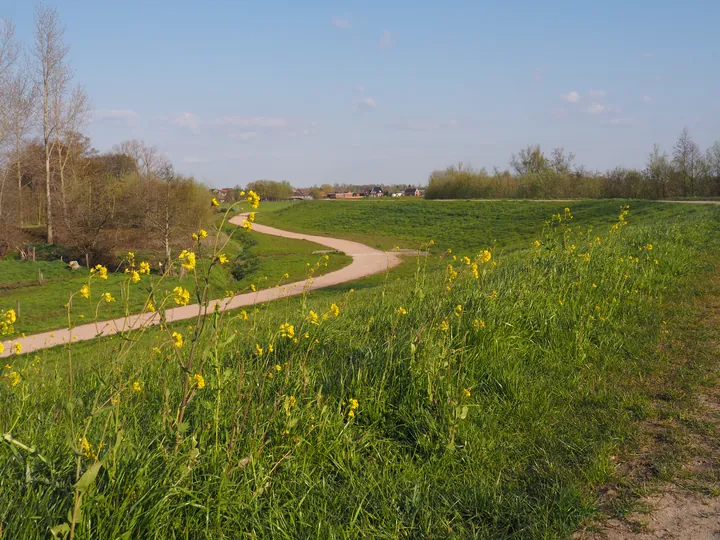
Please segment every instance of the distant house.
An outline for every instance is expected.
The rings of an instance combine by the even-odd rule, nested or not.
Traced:
[[[297,201],[308,200],[312,200],[313,198],[306,190],[300,189],[295,189],[292,196],[291,195],[291,200]]]
[[[400,197],[401,197],[405,194],[402,192],[396,192],[392,193],[391,197],[395,198]]]
[[[216,199],[220,202],[225,202],[229,201],[232,197],[233,189],[231,188],[225,188],[221,189],[211,189],[211,192]]]
[[[382,189],[381,188],[376,186],[371,189],[368,194],[369,197],[382,197],[384,193]]]
[[[404,192],[405,197],[406,196],[411,196],[418,197],[422,196],[421,194],[421,190],[417,188],[413,187],[408,187]]]
[[[353,198],[354,194],[351,192],[338,192],[334,193],[328,194],[328,198],[339,199],[346,199]]]

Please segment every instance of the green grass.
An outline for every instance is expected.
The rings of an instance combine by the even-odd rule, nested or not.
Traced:
[[[88,271],[84,268],[73,272],[62,261],[29,261],[5,260],[0,262],[0,306],[17,310],[19,314],[16,331],[27,334],[67,327],[67,312],[65,306],[71,294],[77,292],[88,279]],[[261,289],[274,286],[282,280],[286,283],[303,279],[307,276],[307,264],[313,265],[320,260],[321,255],[313,255],[314,251],[328,249],[315,243],[267,236],[252,232],[236,231],[225,252],[232,261],[243,253],[256,263],[248,274],[239,280],[234,279],[228,266],[222,267],[216,266],[210,278],[210,298],[224,297],[225,291],[248,292],[252,284]],[[144,296],[134,295],[128,307],[119,302],[101,305],[98,316],[103,319],[123,316],[127,307],[131,313],[140,312],[144,305]],[[194,298],[195,284],[191,274],[183,278],[167,277],[156,291],[156,297],[162,297],[178,285],[190,290]],[[121,300],[121,285],[125,275],[110,273],[107,282],[96,282],[95,298],[106,291]],[[330,253],[327,261],[323,260],[316,276],[338,269],[350,263],[351,258],[339,253]],[[76,325],[93,319],[95,306],[86,302],[77,302],[72,314],[72,323]],[[138,288],[145,291],[152,290],[159,276],[153,274],[152,278],[144,277]],[[137,260],[157,260],[158,254],[137,249],[135,253]],[[238,227],[226,224],[225,231],[229,233]],[[42,285],[38,281],[39,271],[45,280]],[[289,274],[289,278],[283,279],[285,273]]]
[[[596,510],[597,490],[616,475],[612,456],[632,437],[636,421],[646,417],[653,401],[642,381],[668,370],[664,332],[679,322],[677,306],[693,295],[718,256],[719,211],[679,212],[674,219],[635,219],[617,235],[598,225],[590,236],[577,212],[571,231],[555,223],[540,246],[495,257],[498,265],[480,265],[477,280],[468,265],[453,263],[460,275],[450,283],[443,272],[411,272],[412,262],[404,264],[401,276],[374,276],[353,285],[257,306],[247,321],[233,313],[208,317],[193,348],[193,323],[74,345],[15,358],[0,382],[0,430],[13,436],[0,442],[0,522],[8,537],[45,538],[49,529],[67,522],[78,500],[76,538],[361,537],[564,538]],[[74,484],[95,463],[95,452],[103,465],[79,500]],[[186,394],[183,384],[201,372],[206,386]],[[73,454],[84,432],[91,445],[90,457]],[[279,332],[282,323],[293,323],[297,343]],[[169,332],[183,333],[185,346],[173,350]],[[339,316],[321,319],[333,302],[340,306]],[[478,240],[457,238],[455,246],[473,247]],[[310,309],[320,315],[319,326],[308,322]],[[187,404],[182,423],[175,422],[184,399]],[[21,375],[15,387],[10,372]]]
[[[602,227],[603,231],[616,219],[620,204],[630,204],[634,222],[639,223],[670,219],[680,216],[711,211],[707,207],[688,205],[672,205],[648,201],[596,200],[568,203],[539,203],[528,201],[437,201],[410,198],[348,201],[315,201],[299,202],[287,207],[258,213],[258,222],[283,229],[316,234],[336,235],[386,249],[397,246],[411,249],[432,238],[441,249],[476,250],[496,245],[504,249],[525,248],[541,234],[544,224],[552,213],[563,212],[564,207],[570,206],[577,221],[589,226]]]

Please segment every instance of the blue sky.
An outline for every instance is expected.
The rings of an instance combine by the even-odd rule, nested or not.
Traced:
[[[424,183],[431,171],[461,161],[476,167],[506,167],[511,153],[537,142],[547,151],[557,146],[576,153],[577,161],[593,169],[642,165],[655,142],[668,151],[685,125],[703,149],[720,137],[720,74],[718,70],[720,2],[705,1],[483,2],[269,0],[265,1],[65,1],[50,2],[60,10],[77,82],[84,84],[96,111],[86,131],[100,151],[128,138],[142,139],[166,153],[180,173],[192,174],[212,187],[232,186],[261,178],[288,180],[296,186],[339,182],[362,183]],[[0,14],[15,21],[20,39],[30,42],[33,22],[33,3],[0,0]]]

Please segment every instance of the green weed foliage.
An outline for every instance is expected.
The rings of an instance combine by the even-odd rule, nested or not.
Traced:
[[[501,255],[489,245],[446,252],[428,242],[410,277],[331,297],[307,295],[235,313],[210,312],[190,322],[9,359],[0,382],[0,525],[9,538],[67,537],[96,538],[345,537],[349,538],[470,537],[531,538],[565,536],[595,509],[595,489],[613,475],[612,457],[648,404],[637,382],[664,364],[658,346],[673,330],[663,318],[663,305],[680,298],[717,244],[718,212],[688,212],[673,220],[634,225],[632,209],[615,207],[613,224],[591,229],[568,209],[555,213],[525,250]]]

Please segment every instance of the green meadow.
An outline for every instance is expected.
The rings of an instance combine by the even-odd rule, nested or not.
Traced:
[[[720,207],[625,201],[594,201],[570,203],[397,201],[299,202],[258,212],[258,222],[285,229],[347,238],[386,248],[422,248],[427,255],[412,257],[389,273],[236,312],[212,313],[186,322],[9,358],[0,378],[0,525],[8,538],[356,538],[564,538],[602,513],[600,493],[619,479],[614,460],[620,450],[632,446],[638,423],[651,418],[657,389],[647,381],[664,379],[667,396],[693,394],[713,359],[692,353],[679,372],[674,369],[675,355],[698,314],[693,300],[716,275],[720,257]],[[253,234],[262,263],[269,282],[312,261],[314,246]],[[35,292],[38,299],[64,304],[68,286],[79,287],[83,278],[65,279],[63,293]],[[198,262],[198,283],[212,291],[225,287]],[[143,287],[131,284],[126,306],[143,305]],[[0,311],[14,307],[12,296],[0,296]]]

